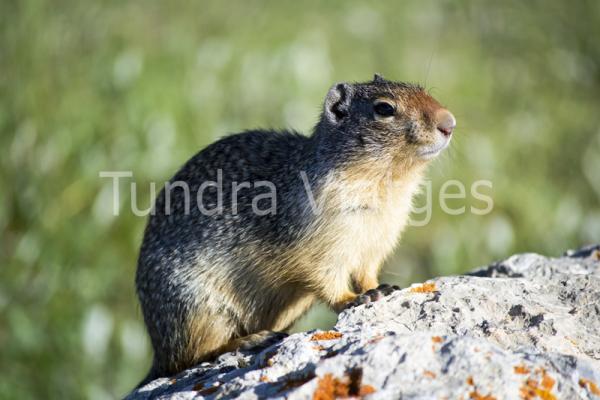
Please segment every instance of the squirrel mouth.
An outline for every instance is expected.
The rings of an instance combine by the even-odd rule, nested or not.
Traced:
[[[418,156],[423,159],[429,160],[437,156],[443,150],[449,145],[449,139],[443,142],[430,145],[422,146],[418,151]]]

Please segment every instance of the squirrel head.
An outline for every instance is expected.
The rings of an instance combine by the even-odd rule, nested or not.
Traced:
[[[325,99],[323,112],[317,130],[319,149],[323,155],[346,161],[353,160],[364,161],[386,157],[391,159],[419,163],[432,159],[448,146],[456,123],[454,116],[420,86],[412,84],[385,80],[381,75],[376,74],[372,81],[361,83],[338,83],[331,87]]]

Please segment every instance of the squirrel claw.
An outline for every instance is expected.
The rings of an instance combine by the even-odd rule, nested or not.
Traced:
[[[396,285],[380,284],[377,288],[369,290],[358,296],[353,300],[346,305],[345,309],[352,308],[360,305],[367,304],[372,302],[377,301],[397,290],[400,290],[400,287]]]

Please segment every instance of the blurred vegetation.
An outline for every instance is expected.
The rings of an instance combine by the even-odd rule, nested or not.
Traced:
[[[316,120],[322,98],[333,81],[370,79],[375,71],[391,79],[421,82],[458,117],[458,127],[453,145],[430,169],[434,207],[429,225],[409,228],[396,254],[386,263],[383,279],[404,285],[439,274],[457,273],[522,250],[557,255],[567,248],[600,241],[600,2],[596,1],[459,1],[293,2],[77,1],[5,0],[0,3],[0,218],[0,398],[112,398],[124,395],[148,370],[150,353],[133,286],[137,252],[145,220],[130,212],[130,195],[123,196],[120,216],[112,216],[112,181],[99,178],[99,170],[132,170],[140,209],[149,206],[151,180],[161,184],[190,156],[222,135],[252,127],[293,127],[308,132]],[[487,215],[446,215],[436,201],[441,183],[454,178],[466,184],[467,200],[452,200],[453,207],[481,205],[468,191],[474,181],[484,179],[493,182],[494,211]],[[303,320],[297,329],[328,325],[333,316],[319,308]]]

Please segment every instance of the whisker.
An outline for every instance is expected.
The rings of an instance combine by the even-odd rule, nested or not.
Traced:
[[[406,274],[402,274],[394,271],[390,271],[385,269],[382,269],[381,272],[383,274],[397,277],[406,278]]]
[[[424,87],[427,87],[428,78],[430,73],[432,61],[435,51],[433,49],[430,55],[426,71],[426,74],[424,82]]]

